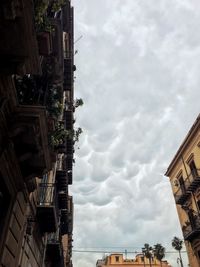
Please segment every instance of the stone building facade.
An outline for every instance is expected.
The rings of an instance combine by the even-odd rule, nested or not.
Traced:
[[[73,23],[73,8],[69,0],[59,5],[53,0],[46,1],[46,6],[43,1],[21,0],[10,0],[0,2],[0,32],[1,36],[0,45],[0,215],[0,267],[65,267],[72,266],[73,198],[68,193],[68,188],[73,182],[74,127],[73,108],[74,102],[74,85],[73,76],[75,71],[73,46],[74,42]]]
[[[200,214],[199,216],[200,208],[200,117],[199,115],[177,152],[169,166],[165,175],[169,177],[173,193],[181,226],[188,256],[190,265],[191,267],[195,267],[200,265]]]

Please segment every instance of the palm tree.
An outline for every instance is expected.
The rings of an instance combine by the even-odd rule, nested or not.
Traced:
[[[152,259],[152,253],[153,249],[152,248],[149,244],[145,243],[144,245],[144,249],[143,247],[142,251],[145,257],[149,259],[150,267],[152,267],[151,261]]]
[[[177,237],[174,237],[172,241],[172,247],[179,252],[179,258],[181,266],[182,267],[183,267],[182,257],[181,256],[181,251],[183,242],[184,241]]]
[[[162,260],[165,256],[165,249],[162,245],[158,243],[159,244],[154,245],[154,247],[153,251],[154,255],[160,262],[161,267],[162,267]]]

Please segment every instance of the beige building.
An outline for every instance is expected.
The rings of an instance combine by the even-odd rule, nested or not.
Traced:
[[[150,266],[149,259],[145,257],[144,256],[141,252],[141,254],[137,254],[135,258],[133,259],[124,259],[123,254],[115,254],[117,253],[104,257],[106,258],[97,260],[96,265],[96,267],[146,267],[160,267],[161,265],[160,261],[159,261],[154,257],[152,257],[151,264]],[[167,261],[163,260],[162,261],[162,267],[171,267],[171,265],[169,265]]]
[[[199,115],[177,152],[169,166],[167,170],[166,174],[170,179],[172,189],[174,196],[178,214],[183,234],[188,255],[189,261],[191,267],[195,267],[200,266],[200,217],[199,213],[200,209],[200,117]]]

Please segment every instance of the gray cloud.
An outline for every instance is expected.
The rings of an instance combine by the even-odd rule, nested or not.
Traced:
[[[200,8],[198,1],[182,0],[133,0],[111,0],[107,1],[87,0],[74,0],[76,38],[83,35],[82,39],[75,45],[79,52],[75,56],[75,62],[77,66],[75,85],[76,96],[84,98],[84,106],[76,111],[77,122],[84,130],[79,143],[80,150],[76,150],[76,161],[74,177],[74,183],[71,189],[74,196],[75,207],[74,248],[113,247],[132,247],[131,251],[139,250],[147,241],[153,245],[158,242],[164,245],[171,251],[171,240],[175,234],[181,236],[181,233],[174,201],[168,179],[163,175],[173,156],[199,112],[200,80],[199,74],[200,64],[200,34],[198,30],[200,22],[199,12]],[[74,253],[74,267],[92,267],[102,254]],[[171,264],[176,264],[176,255],[167,253],[167,258]]]

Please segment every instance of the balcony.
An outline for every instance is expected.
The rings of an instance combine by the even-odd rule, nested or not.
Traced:
[[[61,209],[61,225],[60,223],[61,229],[61,233],[62,235],[67,234],[68,234],[68,211],[67,209],[63,209],[62,211]]]
[[[67,189],[68,184],[67,173],[65,170],[57,170],[56,172],[56,176],[57,190],[60,191],[66,191]]]
[[[62,239],[60,234],[59,227],[58,230],[54,233],[49,233],[47,236],[46,256],[46,257],[52,260],[53,258],[53,261],[56,261],[62,257],[63,250],[62,249]]]
[[[197,216],[193,219],[195,220],[191,223],[187,222],[186,225],[184,225],[182,229],[184,238],[186,241],[190,241],[190,242],[195,239],[200,235],[200,217],[198,216]]]
[[[190,195],[190,192],[187,191],[185,187],[183,190],[183,188],[179,188],[177,192],[176,192],[174,196],[175,198],[176,204],[183,205]]]
[[[19,105],[16,109],[16,111],[11,118],[10,123],[10,127],[9,131],[10,133],[10,137],[14,143],[14,147],[20,166],[21,171],[25,181],[26,182],[36,176],[40,177],[44,172],[50,170],[52,165],[50,152],[48,142],[48,133],[46,115],[46,111],[44,107],[38,106],[29,106]]]
[[[70,213],[68,216],[68,234],[72,234],[73,230],[73,220],[72,216],[74,216]]]
[[[72,139],[71,138],[67,138],[66,140],[67,152],[68,156],[70,154],[71,156],[74,152],[74,148],[73,143],[74,143]]]
[[[66,1],[66,5],[62,8],[63,26],[63,31],[68,32],[70,32],[71,28],[71,24],[72,8],[70,6],[70,2]]]
[[[178,190],[174,195],[176,203],[180,205],[183,205],[186,200],[187,200],[191,193],[195,192],[195,191],[200,185],[200,171],[199,169],[195,169],[197,170],[192,171],[189,175],[184,181],[184,184],[180,185],[179,189]]]
[[[59,209],[67,209],[68,199],[68,182],[67,175],[66,171],[62,170],[58,170],[56,173],[56,179],[58,195],[58,199]]]
[[[59,191],[58,194],[58,199],[59,209],[67,209],[68,192],[66,191]]]
[[[54,232],[57,230],[58,226],[58,219],[59,221],[58,214],[58,199],[55,184],[53,183],[41,183],[39,187],[39,191],[37,207],[37,218],[42,232]]]
[[[188,178],[188,184],[187,191],[190,192],[195,192],[195,191],[200,185],[200,170],[198,169],[194,169],[196,170],[193,170],[190,174]]]
[[[73,115],[72,111],[65,111],[64,114],[65,128],[67,130],[72,130],[73,128]]]
[[[65,57],[64,62],[64,82],[63,84],[64,90],[68,90],[70,91],[72,87],[73,83],[73,74],[74,76],[73,72],[74,68],[73,69],[72,59],[66,59]]]
[[[71,185],[73,181],[72,171],[73,165],[73,155],[71,155],[67,154],[66,157],[65,161],[63,163],[63,169],[64,167],[67,171],[68,179],[68,184]]]

